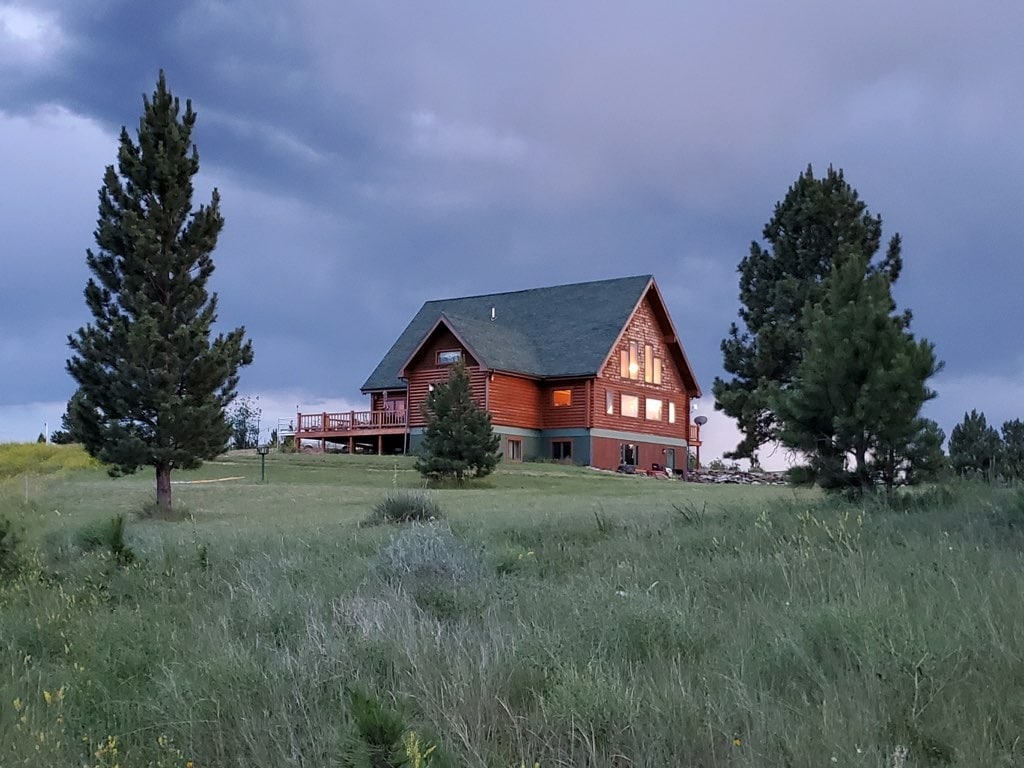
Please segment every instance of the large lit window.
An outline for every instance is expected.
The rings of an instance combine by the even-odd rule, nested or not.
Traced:
[[[606,390],[606,414],[610,415],[614,415],[614,393],[610,390]]]
[[[634,418],[638,417],[639,411],[639,400],[637,396],[622,394],[620,398],[621,415]]]
[[[659,386],[662,382],[662,359],[656,356],[653,360],[653,383]]]
[[[621,378],[629,378],[629,355],[628,350],[624,349],[620,351],[620,374]]]
[[[652,345],[648,344],[644,348],[644,379],[646,383],[653,383],[654,378],[653,353]]]
[[[639,346],[637,342],[629,342],[629,353],[628,378],[635,380],[639,378],[638,348]]]
[[[647,398],[645,402],[645,416],[647,420],[661,421],[662,417],[662,401],[659,399]]]
[[[572,402],[572,389],[557,389],[553,391],[553,405],[556,407],[562,407],[571,406]]]
[[[462,355],[461,350],[442,350],[437,353],[437,365],[452,365],[458,363],[461,359]]]
[[[673,424],[676,422],[676,418],[675,403],[670,401],[668,404],[668,421]]]

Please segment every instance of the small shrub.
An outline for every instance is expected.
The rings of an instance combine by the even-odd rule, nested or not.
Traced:
[[[393,535],[388,543],[380,552],[378,566],[385,578],[408,580],[430,583],[466,584],[474,580],[479,572],[479,564],[476,558],[464,548],[445,525],[415,523]]]
[[[13,523],[5,518],[0,518],[0,578],[6,580],[15,577],[21,570],[23,562],[20,550],[22,541],[13,528]]]
[[[86,551],[91,551],[99,549],[106,549],[120,565],[129,565],[135,561],[136,557],[134,551],[126,544],[124,536],[125,530],[125,522],[124,515],[119,514],[105,523],[93,523],[83,527],[78,533],[77,542],[80,548]]]
[[[369,517],[364,521],[364,525],[375,525],[387,523],[395,523],[424,522],[439,519],[443,516],[440,506],[431,495],[423,491],[391,492],[382,501],[377,504]]]
[[[403,717],[395,710],[382,704],[378,699],[357,688],[353,688],[348,691],[349,713],[355,725],[357,733],[368,751],[371,765],[375,768],[390,768],[404,763],[401,754],[401,741],[406,729]]]

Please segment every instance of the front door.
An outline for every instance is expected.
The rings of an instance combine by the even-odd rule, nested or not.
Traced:
[[[670,473],[674,473],[675,467],[675,452],[674,448],[666,448],[665,453],[665,467]]]

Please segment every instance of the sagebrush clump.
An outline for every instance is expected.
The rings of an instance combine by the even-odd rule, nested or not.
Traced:
[[[381,502],[375,506],[370,516],[363,523],[367,525],[374,525],[388,523],[426,522],[443,518],[443,514],[439,504],[431,495],[424,491],[390,492]]]

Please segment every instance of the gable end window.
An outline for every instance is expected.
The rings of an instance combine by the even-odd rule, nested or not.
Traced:
[[[639,347],[638,342],[633,341],[628,343],[628,348],[620,350],[620,377],[634,380],[638,380],[639,376]]]
[[[647,420],[658,421],[662,421],[662,401],[659,399],[647,398],[645,402],[645,416]]]
[[[645,383],[654,383],[654,366],[653,364],[654,358],[652,345],[646,344],[644,348],[644,379]]]
[[[662,359],[659,357],[653,357],[653,368],[652,375],[654,384],[658,385],[662,384]]]
[[[437,365],[453,365],[459,362],[462,358],[462,354],[461,350],[442,350],[437,353]]]
[[[621,415],[625,417],[630,417],[637,418],[639,413],[639,399],[637,396],[622,394],[620,397],[620,403]]]
[[[566,407],[572,405],[572,389],[553,389],[552,405],[556,407]]]

